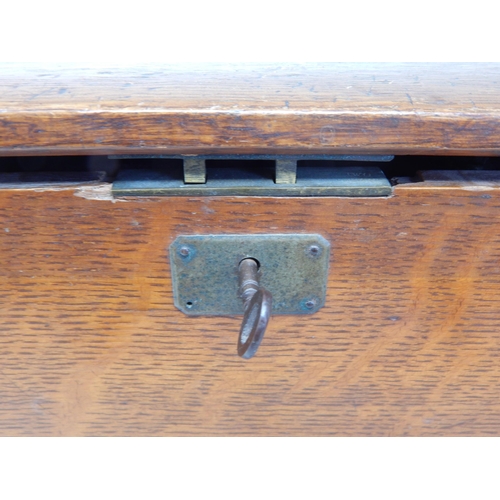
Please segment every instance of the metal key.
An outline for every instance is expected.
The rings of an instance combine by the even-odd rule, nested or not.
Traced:
[[[271,315],[272,301],[272,296],[270,292],[259,285],[259,265],[256,260],[249,258],[242,260],[239,266],[239,288],[240,296],[244,303],[244,315],[238,342],[238,355],[246,359],[249,359],[254,356],[262,340]]]

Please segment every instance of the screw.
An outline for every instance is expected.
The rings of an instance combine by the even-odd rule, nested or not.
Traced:
[[[320,255],[321,253],[321,249],[319,246],[315,245],[311,245],[308,249],[308,253],[313,257],[316,257]]]
[[[184,246],[179,249],[179,253],[182,257],[186,257],[190,255],[190,249],[188,247]]]
[[[305,307],[309,309],[311,309],[315,307],[316,305],[316,300],[312,299],[305,301]]]

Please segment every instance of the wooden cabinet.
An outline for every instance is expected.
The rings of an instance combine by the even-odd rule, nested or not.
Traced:
[[[500,176],[494,171],[424,173],[417,179],[399,179],[390,196],[370,198],[326,197],[112,197],[110,181],[1,184],[0,192],[1,318],[0,360],[0,435],[498,435],[500,430]],[[0,152],[2,156],[69,154],[139,154],[222,152],[409,154],[495,155],[500,151],[499,66],[321,66],[307,67],[253,67],[226,78],[227,69],[153,69],[94,71],[10,67],[0,75]],[[315,315],[273,317],[258,354],[249,361],[237,357],[236,344],[241,317],[189,317],[174,307],[167,247],[181,234],[257,234],[270,233],[319,233],[331,243],[331,254],[326,304]]]

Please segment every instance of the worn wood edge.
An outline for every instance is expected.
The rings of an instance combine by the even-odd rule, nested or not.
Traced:
[[[126,199],[114,198],[112,194],[112,184],[107,182],[92,182],[53,182],[13,183],[0,183],[0,194],[10,191],[18,191],[43,193],[47,193],[59,191],[72,191],[75,196],[90,200],[120,202],[128,201]]]
[[[20,149],[4,149],[0,148],[0,157],[62,156],[97,156],[120,155],[170,155],[174,156],[181,155],[237,155],[260,154],[285,155],[374,155],[399,155],[418,156],[422,155],[445,156],[457,156],[493,157],[500,156],[500,148],[488,149],[444,149],[440,150],[428,149],[401,149],[389,148],[380,150],[339,148],[317,149],[289,148],[291,149],[275,148],[262,149],[250,148],[193,148],[182,147],[172,148],[124,148],[120,147],[106,148],[78,148],[72,149],[45,147],[40,147]]]
[[[399,116],[393,113],[325,114],[302,114],[298,113],[272,114],[247,113],[243,115],[220,113],[216,116],[211,113],[159,113],[81,112],[71,113],[54,111],[21,115],[8,113],[0,115],[0,155],[7,156],[25,155],[140,154],[397,154],[485,155],[500,156],[500,113],[489,115],[422,116],[416,113]]]
[[[106,182],[88,182],[76,183],[30,183],[0,184],[0,193],[7,191],[47,192],[60,191],[73,191],[73,195],[92,201],[130,202],[145,201],[160,201],[165,196],[113,196],[112,183]],[[334,196],[314,197],[277,197],[281,200],[292,199],[305,200],[318,199],[337,198],[347,200],[351,199],[368,200],[387,199],[395,196],[404,191],[444,190],[449,191],[457,190],[472,191],[496,191],[500,189],[500,179],[495,182],[483,180],[454,180],[450,174],[450,180],[426,180],[419,182],[410,182],[393,185],[392,194],[387,196],[365,197]],[[239,199],[268,199],[276,197],[252,196],[218,196],[215,198]],[[199,199],[204,197],[189,195],[175,197],[179,199]],[[212,195],[206,198],[214,198]]]

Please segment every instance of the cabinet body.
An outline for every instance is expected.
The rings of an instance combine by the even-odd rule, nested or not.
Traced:
[[[110,182],[0,186],[0,319],[0,435],[223,435],[387,436],[499,435],[500,431],[500,181],[492,174],[487,180],[457,175],[423,176],[419,182],[396,182],[391,196],[370,198],[322,197],[112,197]],[[351,88],[342,94],[347,68],[302,74],[309,84],[315,77],[319,98],[310,84],[305,102],[304,86],[295,86],[300,78],[281,69],[269,72],[267,87],[264,69],[252,75],[255,92],[213,97],[209,88],[191,85],[189,99],[180,99],[182,77],[149,76],[165,84],[145,105],[132,91],[138,80],[109,76],[101,88],[77,74],[62,87],[58,76],[39,78],[40,96],[22,90],[36,83],[31,72],[14,87],[15,74],[1,77],[6,90],[2,103],[0,155],[43,154],[203,152],[294,152],[380,154],[416,153],[493,155],[500,151],[498,86],[473,87],[480,74],[454,67],[437,76],[428,68],[420,74],[425,87],[419,87],[418,68],[386,70],[395,83],[392,91],[380,67],[372,76],[372,95],[360,93],[369,83],[369,73],[351,71]],[[168,249],[177,236],[193,234],[263,234],[311,233],[322,235],[331,245],[326,305],[312,316],[274,316],[257,355],[249,361],[237,357],[236,348],[241,316],[189,317],[174,307]],[[493,81],[500,69],[485,65],[485,82]],[[475,89],[474,104],[465,104],[468,86]],[[228,112],[222,116],[208,106],[222,106],[223,98]],[[278,107],[278,89],[288,96]],[[125,90],[132,92],[133,105],[126,102]],[[414,84],[418,96],[404,91]]]

